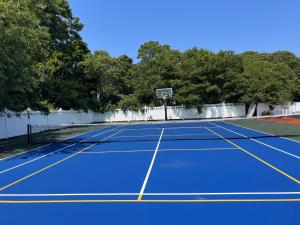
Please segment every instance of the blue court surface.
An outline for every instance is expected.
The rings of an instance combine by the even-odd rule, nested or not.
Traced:
[[[220,121],[214,122],[184,122],[120,125],[114,125],[77,136],[72,139],[96,141],[93,143],[55,143],[21,154],[0,160],[0,225],[63,225],[68,224],[115,225],[119,224],[134,225],[197,224],[210,225],[224,224],[233,225],[271,225],[300,224],[300,142],[278,137],[255,138],[265,134],[251,129]]]

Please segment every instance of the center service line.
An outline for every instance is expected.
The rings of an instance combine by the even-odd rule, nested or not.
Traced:
[[[152,169],[157,153],[159,148],[160,144],[164,131],[165,128],[163,128],[161,132],[159,140],[156,147],[155,151],[153,155],[153,157],[148,170],[145,178],[141,189],[138,197],[138,201],[142,200],[142,197],[146,186]]]

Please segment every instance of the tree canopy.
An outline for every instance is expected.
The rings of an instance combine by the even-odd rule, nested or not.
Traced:
[[[238,55],[232,51],[221,51],[216,53],[208,50],[195,47],[182,52],[160,42],[150,41],[142,44],[137,53],[137,62],[133,63],[132,59],[125,55],[113,57],[107,52],[100,50],[91,53],[80,35],[83,25],[78,18],[73,15],[67,0],[19,0],[16,4],[15,0],[1,0],[0,8],[0,110],[9,109],[19,111],[29,108],[45,111],[56,108],[68,109],[72,108],[77,109],[104,111],[116,108],[137,110],[146,106],[154,106],[162,104],[155,98],[155,89],[159,88],[170,87],[174,88],[174,97],[168,104],[201,108],[204,104],[226,102],[251,104],[260,102],[267,103],[272,107],[279,104],[283,105],[290,101],[300,101],[300,58],[287,51],[279,51],[271,53],[245,52]]]

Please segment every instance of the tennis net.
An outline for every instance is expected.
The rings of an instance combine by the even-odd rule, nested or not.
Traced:
[[[300,141],[300,116],[277,117],[231,119],[216,119],[210,120],[166,122],[162,123],[137,123],[107,124],[103,123],[99,124],[64,124],[42,125],[28,125],[28,143],[31,145],[55,143],[89,143],[112,142],[127,142],[150,141],[158,141],[163,127],[164,131],[161,141],[194,140],[207,140],[230,139],[239,139],[285,137]]]

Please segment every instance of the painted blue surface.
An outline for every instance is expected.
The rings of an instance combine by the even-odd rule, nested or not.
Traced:
[[[23,224],[38,225],[68,224],[77,225],[97,225],[101,224],[110,225],[155,225],[159,224],[176,225],[242,225],[281,225],[285,224],[300,225],[299,219],[300,203],[227,203],[223,204],[205,203],[207,204],[189,203],[163,204],[159,203],[128,203],[122,204],[108,203],[100,204],[96,203],[92,204],[80,204],[76,203],[72,204],[46,204],[6,205],[0,204],[1,217],[0,218],[0,224],[11,225],[25,225]]]
[[[160,146],[160,149],[176,149],[195,148],[226,148],[233,147],[233,146],[224,140],[180,140],[176,141],[172,140],[173,141],[163,141]]]
[[[34,159],[53,153],[54,154],[64,152],[69,152],[75,149],[76,151],[77,146],[73,147],[75,145],[71,145],[75,142],[78,141],[82,141],[86,140],[91,141],[95,141],[100,140],[106,137],[114,132],[113,128],[114,129],[119,128],[115,126],[109,126],[111,127],[106,127],[102,129],[98,129],[94,131],[88,132],[87,133],[70,138],[66,139],[66,141],[69,141],[73,143],[56,143],[55,143],[47,145],[43,147],[40,147],[33,151],[24,152],[23,154],[16,155],[3,160],[0,160],[0,173],[1,175],[1,171],[5,170],[5,169],[13,167]],[[71,146],[71,150],[66,147]]]
[[[299,147],[300,143],[289,140],[282,141],[282,138],[267,138],[258,141],[262,141],[262,142],[272,146],[280,149],[284,151],[288,151],[288,152],[297,156],[300,158],[300,149]]]
[[[239,150],[226,150],[222,151],[197,151],[189,152],[185,151],[159,152],[157,156],[155,166],[152,171],[150,179],[147,186],[146,192],[182,192],[242,192],[291,191],[300,191],[300,185],[271,169],[250,156]]]
[[[165,128],[164,135],[177,135],[181,133],[184,134],[210,134],[212,133],[207,130],[207,129],[200,127],[201,128],[194,127],[196,128],[180,128],[180,133],[178,129],[170,128]]]
[[[235,126],[234,124],[230,124],[222,123],[222,126],[227,128],[232,129],[241,134],[247,135],[251,135],[262,136],[262,138],[254,138],[259,141],[272,146],[280,149],[284,151],[288,151],[290,153],[300,157],[300,150],[299,146],[300,142],[288,138],[280,137],[272,137],[264,138],[265,134],[257,131],[248,129],[246,128]]]
[[[94,193],[127,192],[139,192],[153,154],[153,152],[138,152],[140,153],[120,154],[95,154],[82,154],[72,158],[50,169],[38,174],[30,179],[24,181],[3,191],[3,193]]]
[[[97,146],[93,147],[92,147],[86,151],[93,152],[103,151],[124,150],[154,150],[157,144],[157,141],[146,141],[128,142],[121,142],[115,141],[117,142],[106,142],[97,144]],[[159,139],[158,137],[157,140]]]
[[[143,200],[211,200],[300,199],[300,184],[241,150],[232,144],[213,133],[229,138],[240,137],[229,130],[248,136],[261,134],[255,131],[220,122],[217,127],[205,122],[185,122],[187,123],[147,124],[129,125],[122,127],[123,131],[117,134],[121,129],[111,130],[94,138],[104,138],[117,133],[115,137],[153,135],[155,140],[141,141],[108,141],[94,145],[87,143],[77,144],[63,150],[0,174],[0,189],[16,180],[18,182],[0,191],[0,200],[137,200],[156,148],[162,128],[165,128],[149,178],[146,184]],[[0,224],[11,225],[28,224],[32,225],[39,224],[47,225],[60,224],[128,224],[132,225],[165,224],[203,224],[207,225],[222,224],[238,225],[243,224],[262,224],[266,225],[299,224],[298,215],[300,208],[300,202],[205,202],[183,203],[167,202],[153,203],[148,202],[104,203],[57,203],[0,204]],[[230,139],[232,142],[296,179],[300,179],[300,160],[249,139]],[[56,144],[0,162],[0,170],[8,169],[57,150],[63,144]],[[281,138],[272,138],[274,141],[268,143],[293,154],[300,149],[300,144]],[[187,140],[165,140],[169,135],[187,135]],[[98,131],[74,138],[82,139],[97,134]],[[22,194],[46,194],[42,196],[26,196]],[[198,137],[204,134],[210,134],[208,139]],[[87,147],[85,153],[75,154]],[[59,196],[47,196],[47,194],[63,194]],[[116,194],[112,196],[102,195],[106,193]],[[198,135],[195,140],[190,135]],[[30,175],[25,180],[18,180]],[[79,194],[66,196],[65,194]],[[16,196],[7,196],[12,193]],[[209,127],[213,132],[205,128]],[[44,170],[35,174],[38,170]]]

